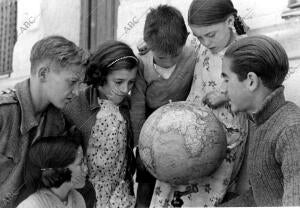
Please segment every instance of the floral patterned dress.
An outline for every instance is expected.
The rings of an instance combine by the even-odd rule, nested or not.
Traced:
[[[100,109],[96,116],[96,121],[93,127],[87,151],[87,155],[89,174],[90,180],[95,188],[97,201],[96,206],[97,208],[108,207],[133,207],[135,203],[135,198],[130,193],[130,184],[125,179],[127,161],[126,160],[126,133],[126,122],[119,111],[119,107],[109,100],[99,99]]]
[[[154,191],[150,207],[172,207],[171,202],[178,193],[180,194],[183,203],[183,207],[197,207],[214,206],[221,202],[224,196],[229,189],[234,188],[234,180],[240,168],[244,154],[243,155],[248,129],[248,123],[245,114],[235,114],[231,112],[229,104],[216,108],[213,112],[223,125],[227,138],[227,150],[226,157],[221,165],[214,174],[208,177],[200,179],[197,184],[176,186],[157,180]],[[197,61],[194,73],[192,87],[189,95],[186,101],[196,102],[203,106],[202,99],[208,92],[215,91],[219,92],[222,81],[221,77],[222,67],[222,58],[227,48],[216,54],[212,54],[207,48],[198,45],[196,48],[197,52]]]

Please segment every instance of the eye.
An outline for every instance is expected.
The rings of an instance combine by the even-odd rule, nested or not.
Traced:
[[[215,33],[211,33],[207,35],[207,37],[212,38],[215,36]]]
[[[115,81],[116,86],[117,85],[121,85],[122,83],[122,81]]]
[[[71,86],[76,85],[78,82],[78,80],[70,80],[69,83]]]
[[[202,42],[203,38],[199,36],[199,37],[196,38],[201,42]]]
[[[133,86],[135,82],[136,81],[129,81],[128,85],[131,86]]]

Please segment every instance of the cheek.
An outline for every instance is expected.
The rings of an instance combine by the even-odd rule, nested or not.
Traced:
[[[227,87],[228,94],[231,100],[236,100],[237,96],[238,98],[239,92],[236,85],[230,84],[228,84],[228,89]]]
[[[230,38],[230,34],[229,36],[227,29],[226,31],[217,34],[215,39],[215,43],[219,45],[219,47],[225,47],[227,44]]]
[[[103,87],[103,89],[104,89],[106,93],[110,93],[113,88],[114,84],[112,81],[107,81]]]
[[[218,35],[218,36],[214,38],[214,44],[217,46],[215,47],[220,47],[221,48],[225,47],[225,39],[224,35]]]
[[[107,88],[111,90],[112,89],[116,86],[116,83],[111,80],[107,82]]]

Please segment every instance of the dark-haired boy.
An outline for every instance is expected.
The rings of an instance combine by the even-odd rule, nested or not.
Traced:
[[[300,108],[293,103],[285,100],[284,95],[284,88],[282,84],[288,72],[289,67],[287,54],[283,48],[277,41],[265,36],[252,36],[239,40],[228,48],[224,56],[222,70],[222,76],[224,79],[224,91],[230,100],[232,111],[237,112],[241,111],[247,112],[255,128],[249,139],[249,144],[247,166],[251,188],[248,192],[220,206],[300,206]]]
[[[190,91],[196,59],[194,49],[186,46],[186,42],[188,35],[187,29],[181,13],[174,7],[166,5],[162,5],[150,10],[147,15],[144,30],[144,40],[149,50],[147,53],[140,56],[141,63],[134,88],[132,90],[132,98],[131,117],[135,140],[137,146],[140,131],[147,117],[155,110],[171,101],[185,101]],[[141,160],[137,150],[137,176],[136,180],[138,183],[136,207],[149,207],[151,200],[156,179],[146,170]]]
[[[61,36],[51,36],[38,41],[32,48],[30,57],[31,67],[31,78],[17,84],[14,89],[7,92],[1,93],[0,98],[0,206],[5,208],[16,207],[19,202],[29,195],[31,190],[24,184],[24,168],[27,158],[27,154],[31,145],[42,136],[56,136],[62,134],[66,129],[65,121],[59,109],[64,107],[76,93],[77,89],[77,85],[83,78],[85,70],[85,66],[88,57],[86,53],[72,42]]]

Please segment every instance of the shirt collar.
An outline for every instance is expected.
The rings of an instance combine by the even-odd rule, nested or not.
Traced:
[[[250,114],[250,119],[255,123],[258,125],[262,124],[263,123],[271,117],[280,107],[284,105],[286,101],[285,100],[284,93],[284,88],[285,87],[281,86],[275,90],[264,99],[263,103],[259,109],[254,113]]]
[[[16,95],[19,101],[21,110],[21,123],[20,128],[21,134],[25,134],[33,128],[37,126],[38,125],[38,121],[36,119],[34,115],[34,106],[32,101],[32,97],[30,91],[30,80],[28,79],[24,81],[19,83],[15,86],[16,91]]]

